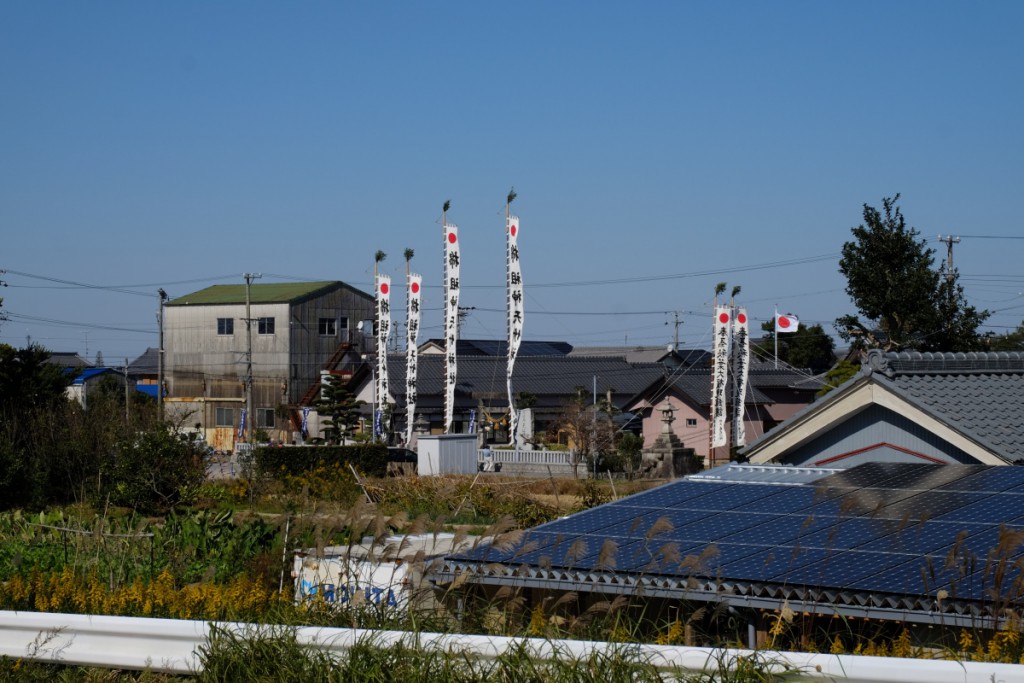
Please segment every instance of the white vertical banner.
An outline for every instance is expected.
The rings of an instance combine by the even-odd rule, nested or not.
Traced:
[[[520,224],[518,217],[510,215],[507,218],[506,232],[507,252],[506,256],[507,270],[507,345],[508,349],[507,368],[507,387],[509,411],[509,441],[514,445],[518,426],[518,414],[516,410],[512,387],[512,377],[515,362],[522,339],[524,316],[524,306],[523,285],[518,243]]]
[[[750,353],[748,318],[745,309],[737,309],[733,310],[732,355],[731,370],[733,377],[733,390],[732,399],[733,403],[732,440],[733,446],[740,447],[746,445],[744,420],[745,414],[745,399],[747,391]]]
[[[458,338],[460,279],[460,246],[458,240],[458,227],[447,223],[444,227],[445,259],[445,280],[444,289],[446,294],[444,331],[445,337],[445,376],[444,433],[448,434],[453,421],[455,392],[457,377],[457,359],[456,350]]]
[[[388,369],[387,360],[387,346],[390,335],[391,318],[390,313],[390,293],[391,285],[390,276],[378,274],[376,291],[377,317],[377,356],[375,402],[379,413],[375,418],[374,436],[378,436],[381,430],[376,425],[381,422],[378,418],[389,401]]]
[[[407,296],[406,387],[406,411],[407,421],[405,442],[410,445],[412,441],[417,397],[418,353],[417,347],[420,323],[422,284],[422,275],[410,273],[409,278]]]
[[[712,395],[711,396],[710,413],[712,436],[710,446],[714,448],[726,445],[727,441],[726,428],[726,399],[729,356],[729,339],[731,315],[729,306],[716,307],[714,323]]]

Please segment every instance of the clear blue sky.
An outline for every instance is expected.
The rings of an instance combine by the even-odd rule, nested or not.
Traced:
[[[498,338],[504,336],[504,196],[515,185],[526,296],[526,338],[566,340],[578,345],[669,343],[671,311],[683,311],[682,342],[707,344],[714,283],[736,284],[754,321],[770,318],[775,304],[813,324],[854,312],[837,269],[838,252],[867,204],[900,192],[905,217],[946,254],[936,235],[963,235],[953,258],[973,304],[1000,311],[989,322],[999,332],[1024,320],[1024,241],[991,236],[1024,237],[1024,40],[1024,2],[928,2],[649,2],[302,2],[8,2],[0,5],[0,209],[4,307],[12,317],[0,327],[0,342],[23,346],[27,336],[53,350],[74,351],[118,362],[156,344],[156,289],[163,286],[173,298],[215,283],[241,283],[243,271],[263,272],[265,281],[340,279],[370,291],[374,251],[388,252],[383,270],[401,278],[404,248],[415,249],[414,267],[427,278],[425,336],[440,335],[441,205],[448,198],[464,244],[463,305],[474,306],[462,336]]]

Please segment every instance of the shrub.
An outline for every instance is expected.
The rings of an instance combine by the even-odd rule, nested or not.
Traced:
[[[314,470],[340,467],[346,469],[349,464],[365,475],[376,477],[385,477],[387,472],[387,447],[380,444],[361,444],[342,446],[265,447],[255,449],[254,454],[256,470],[260,475],[275,477],[283,473],[295,476]]]
[[[196,444],[180,438],[170,426],[163,425],[155,429],[138,434],[119,443],[112,457],[104,468],[105,487],[112,503],[148,513],[164,512],[183,502],[183,493],[190,492],[194,494],[205,479],[205,466],[202,452]]]

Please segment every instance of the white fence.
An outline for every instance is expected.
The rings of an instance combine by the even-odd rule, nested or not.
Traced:
[[[196,651],[207,644],[212,622],[143,618],[0,611],[0,656],[74,665],[187,674],[199,672],[201,663]],[[1019,683],[1024,680],[1024,665],[797,653],[647,645],[629,645],[630,652],[662,669],[679,671],[685,675],[706,672],[715,673],[742,657],[755,656],[777,673],[792,672],[785,680],[842,681],[849,683]],[[555,641],[501,637],[310,627],[296,627],[293,631],[298,642],[339,656],[356,644],[372,638],[375,645],[384,648],[398,643],[415,644],[425,649],[439,649],[481,659],[491,659],[524,644],[536,659],[584,658],[594,654],[613,654],[624,645],[589,641]],[[260,632],[281,633],[284,627],[219,622],[221,628],[241,635]]]
[[[493,462],[499,463],[560,466],[572,465],[573,452],[567,451],[517,450],[493,449],[489,451]],[[478,454],[478,462],[484,462],[485,452],[481,450]]]

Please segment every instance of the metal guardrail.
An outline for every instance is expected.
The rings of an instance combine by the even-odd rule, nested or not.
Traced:
[[[665,670],[678,670],[685,674],[716,672],[743,657],[755,657],[777,673],[788,672],[786,680],[841,681],[848,683],[1019,683],[1024,680],[1024,665],[744,650],[648,645],[628,645],[589,641],[525,639],[503,637],[311,627],[292,628],[298,643],[337,655],[368,639],[382,648],[400,643],[415,644],[424,649],[440,649],[482,659],[492,659],[524,643],[538,661],[560,658],[584,658],[597,653],[613,654],[626,646],[634,654]],[[280,633],[287,627],[165,619],[0,611],[0,656],[83,666],[193,674],[200,670],[199,648],[207,645],[213,625],[237,634]]]

